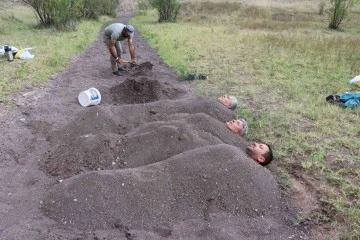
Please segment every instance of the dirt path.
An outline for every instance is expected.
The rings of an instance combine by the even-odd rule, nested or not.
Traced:
[[[136,32],[137,61],[142,64],[136,68],[128,67],[124,77],[112,77],[108,59],[108,53],[100,38],[90,46],[84,54],[75,58],[71,66],[55,77],[49,85],[35,88],[18,96],[16,109],[0,119],[1,136],[0,155],[0,239],[18,240],[61,239],[278,239],[307,239],[306,235],[292,224],[297,212],[281,197],[272,173],[249,158],[243,150],[247,143],[230,132],[223,123],[233,118],[235,114],[216,101],[195,95],[179,82],[175,74],[159,60],[155,51],[149,47],[140,34]],[[77,98],[78,93],[90,87],[96,87],[102,94],[101,105],[85,108],[79,105]],[[132,15],[127,12],[121,12],[117,21],[126,23]]]

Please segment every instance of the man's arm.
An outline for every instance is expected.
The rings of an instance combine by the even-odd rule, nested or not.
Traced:
[[[117,56],[117,51],[116,53],[115,47],[116,41],[111,39],[109,42],[108,47],[109,51],[111,55],[115,59],[117,63],[122,64],[129,62],[127,61],[122,59]]]
[[[135,63],[136,59],[135,58],[135,46],[134,46],[132,38],[129,38],[128,40],[128,44],[131,58],[131,62],[134,63]]]
[[[118,57],[116,52],[115,47],[116,41],[115,41],[111,39],[110,40],[108,43],[108,49],[112,57],[115,59]]]

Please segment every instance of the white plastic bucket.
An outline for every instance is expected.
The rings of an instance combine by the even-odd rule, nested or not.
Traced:
[[[100,103],[101,99],[101,95],[99,91],[95,88],[92,87],[85,91],[80,92],[78,96],[79,103],[83,106],[85,107],[93,105],[97,105]]]

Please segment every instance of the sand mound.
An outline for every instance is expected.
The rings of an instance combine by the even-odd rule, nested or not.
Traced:
[[[138,78],[132,77],[127,78],[124,82],[110,89],[110,93],[112,94],[114,102],[118,104],[128,104],[145,103],[150,102],[157,101],[161,99],[173,99],[179,96],[183,93],[183,90],[175,88],[169,84],[162,84],[157,80],[142,76],[143,77]]]
[[[53,132],[46,132],[43,134],[47,134],[47,139],[53,146],[64,145],[68,142],[73,140],[79,136],[82,136],[88,134],[94,134],[104,132],[118,132],[118,127],[112,119],[112,113],[104,109],[97,106],[88,107],[88,111],[82,113],[64,127],[60,129]]]
[[[112,229],[117,223],[133,229],[153,230],[162,225],[170,227],[178,222],[193,219],[201,219],[205,221],[210,221],[218,215],[223,215],[247,219],[253,217],[274,217],[279,214],[280,200],[275,181],[270,173],[250,159],[236,148],[228,145],[221,144],[196,149],[179,154],[165,161],[139,168],[118,170],[92,172],[73,177],[55,186],[48,193],[44,199],[43,210],[51,217],[65,225],[85,230],[96,229]]]
[[[172,156],[191,149],[203,146],[222,143],[220,140],[207,133],[201,132],[199,133],[178,121],[177,122],[163,123],[156,126],[152,125],[150,129],[138,128],[136,134],[132,133],[129,135],[121,136],[114,134],[88,134],[80,136],[74,140],[58,147],[40,162],[41,169],[51,175],[60,179],[64,179],[84,172],[108,169],[113,169],[142,166],[164,160]]]
[[[204,97],[196,97],[192,96],[173,100],[165,99],[154,102],[150,102],[145,104],[140,104],[124,105],[118,106],[114,105],[107,107],[107,112],[111,112],[112,120],[117,124],[119,133],[124,134],[132,129],[149,122],[167,120],[171,116],[177,114],[196,114],[198,113],[205,114],[214,119],[224,123],[235,118],[234,112],[226,108],[218,102]]]
[[[158,121],[146,123],[132,130],[124,135],[115,134],[110,132],[105,131],[110,129],[105,124],[105,129],[97,129],[101,134],[95,134],[90,131],[83,135],[76,136],[72,135],[74,139],[60,145],[56,144],[49,152],[39,163],[42,170],[58,179],[64,179],[84,172],[109,169],[113,169],[130,168],[143,166],[167,159],[177,154],[196,148],[214,144],[227,143],[241,147],[245,147],[246,143],[235,134],[231,134],[224,124],[212,118],[205,114],[199,114],[172,115],[167,117],[169,121]],[[65,139],[68,137],[69,127],[77,126],[77,124],[71,123],[63,129],[52,134],[59,139]]]

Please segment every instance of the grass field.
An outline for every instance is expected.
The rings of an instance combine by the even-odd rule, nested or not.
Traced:
[[[250,126],[248,140],[259,140],[271,143],[275,151],[276,160],[271,168],[277,174],[280,185],[290,197],[295,193],[294,186],[299,182],[304,185],[302,195],[312,195],[316,201],[301,214],[297,223],[315,224],[328,233],[317,239],[360,239],[360,190],[359,186],[360,168],[360,109],[345,109],[326,103],[325,96],[332,94],[341,94],[346,91],[360,91],[356,86],[351,85],[347,82],[360,73],[360,48],[355,46],[360,46],[360,15],[357,6],[353,9],[350,20],[344,23],[340,31],[332,31],[328,29],[328,14],[319,14],[320,5],[282,4],[269,5],[266,1],[255,1],[256,5],[247,5],[236,2],[222,2],[186,1],[181,10],[177,23],[157,24],[157,12],[153,10],[141,10],[132,22],[158,51],[162,59],[178,72],[180,77],[187,73],[201,73],[209,75],[209,80],[189,83],[196,92],[214,99],[223,94],[231,94],[237,96],[241,106],[237,111],[237,116],[245,118]]]

